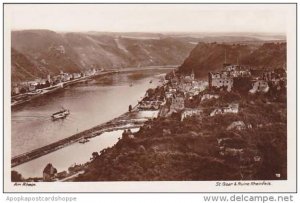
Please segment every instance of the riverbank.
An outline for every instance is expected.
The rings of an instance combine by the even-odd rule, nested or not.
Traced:
[[[118,73],[125,73],[137,71],[142,70],[152,70],[169,69],[173,69],[177,67],[177,65],[167,65],[165,66],[152,66],[140,68],[141,67],[135,67],[123,69],[117,69],[105,70],[97,73],[93,75],[86,76],[68,81],[60,83],[56,85],[41,89],[38,90],[38,92],[30,92],[13,96],[12,97],[11,108],[15,108],[27,103],[37,98],[39,98],[43,96],[48,95],[64,88],[76,84],[85,82],[89,80],[108,75]]]
[[[82,78],[75,79],[57,84],[56,85],[41,89],[37,90],[39,91],[35,93],[30,92],[22,94],[15,96],[12,97],[12,101],[11,106],[12,108],[22,105],[20,104],[24,104],[42,96],[44,96],[55,92],[66,87],[79,83],[85,82],[89,80],[97,77],[112,74],[117,72],[115,71],[112,71],[108,72],[101,72],[97,74],[88,76],[80,77]]]

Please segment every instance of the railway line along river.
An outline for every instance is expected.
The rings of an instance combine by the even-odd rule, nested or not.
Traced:
[[[17,107],[12,110],[12,117],[11,152],[13,157],[41,147],[65,138],[77,133],[88,129],[117,117],[127,111],[129,105],[136,105],[139,99],[144,96],[147,89],[156,87],[164,73],[170,72],[170,69],[150,69],[124,73],[118,73],[99,77],[91,80],[86,83],[81,83],[58,91],[52,94],[43,97],[37,98],[21,106]],[[70,110],[70,114],[66,119],[51,121],[51,114],[61,109],[61,106]]]

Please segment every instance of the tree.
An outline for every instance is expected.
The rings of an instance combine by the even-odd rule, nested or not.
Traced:
[[[97,158],[98,156],[99,158],[99,156],[98,152],[94,152],[93,151],[91,160],[93,160]]]
[[[11,181],[14,182],[20,182],[24,180],[21,174],[16,171],[12,170],[14,171],[11,171]]]

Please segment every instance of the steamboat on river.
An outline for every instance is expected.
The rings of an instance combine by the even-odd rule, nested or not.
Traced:
[[[52,114],[51,117],[53,121],[60,119],[63,119],[67,117],[70,113],[71,112],[67,109],[61,108],[63,109],[57,112]]]

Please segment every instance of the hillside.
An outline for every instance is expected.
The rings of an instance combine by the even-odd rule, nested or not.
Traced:
[[[287,53],[286,47],[286,43],[265,43],[257,49],[253,51],[250,55],[246,56],[242,59],[242,63],[249,65],[262,67],[269,68],[271,67],[276,68],[286,67],[286,51]]]
[[[197,77],[207,77],[208,72],[217,70],[221,69],[223,64],[225,61],[225,49],[226,51],[226,62],[235,64],[237,63],[245,65],[256,66],[262,68],[266,68],[273,67],[271,68],[281,67],[285,66],[286,60],[286,43],[265,43],[261,45],[237,44],[206,43],[199,43],[191,52],[189,56],[179,68],[179,71],[182,73],[189,74],[193,69]]]
[[[249,55],[251,52],[251,48],[247,45],[231,45],[227,44],[209,43],[199,43],[191,52],[189,56],[180,67],[179,70],[184,73],[190,73],[193,69],[197,77],[202,77],[207,76],[208,71],[213,71],[219,69],[223,64],[225,60],[225,49],[226,51],[226,62],[237,62],[237,56],[243,57],[245,55]]]
[[[172,65],[182,64],[180,71],[188,73],[193,69],[198,77],[206,76],[207,72],[219,69],[223,64],[225,57],[225,48],[227,53],[227,62],[236,63],[238,54],[240,63],[245,63],[249,65],[264,65],[279,66],[285,63],[286,47],[284,43],[277,44],[285,39],[281,36],[269,36],[254,34],[235,34],[229,33],[222,35],[218,34],[176,33],[124,33],[102,32],[72,32],[60,33],[48,30],[23,30],[11,32],[12,54],[12,82],[28,80],[38,77],[44,77],[48,74],[57,74],[61,70],[68,72],[78,72],[81,70],[93,68],[117,68]]]
[[[11,57],[15,60],[12,60],[12,77],[14,80],[18,80],[21,81],[25,79],[32,79],[35,77],[37,77],[43,73],[43,71],[38,69],[28,58],[19,52],[12,48],[11,51]]]
[[[100,151],[98,156],[88,164],[85,172],[72,180],[81,182],[86,181],[210,181],[233,180],[268,180],[287,179],[286,165],[287,161],[286,128],[286,93],[282,91],[282,101],[274,100],[272,94],[242,96],[237,93],[222,92],[219,99],[207,101],[201,105],[210,111],[220,105],[239,101],[241,108],[238,114],[227,114],[212,116],[208,114],[196,115],[180,121],[180,115],[174,115],[166,118],[162,117],[148,121],[138,132],[134,133],[134,139],[120,139],[114,146]],[[236,121],[244,121],[249,127],[242,129],[231,129],[227,127]],[[232,153],[222,154],[225,145],[227,149],[233,149]],[[239,154],[235,151],[242,149],[243,153]],[[254,161],[253,157],[259,157],[259,161]],[[282,174],[278,178],[275,174]]]
[[[12,51],[12,81],[21,81],[35,76],[49,74],[55,74],[62,70],[68,72],[74,72],[94,67],[97,68],[120,68],[159,65],[172,65],[181,64],[195,45],[187,42],[179,38],[174,38],[163,35],[145,35],[145,37],[134,34],[125,34],[89,32],[85,33],[59,33],[47,30],[25,30],[23,31],[14,31],[11,33]],[[23,70],[27,70],[25,74]]]

